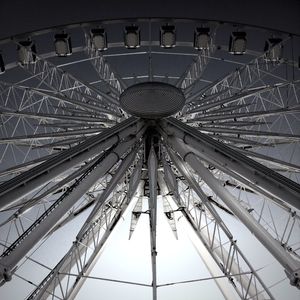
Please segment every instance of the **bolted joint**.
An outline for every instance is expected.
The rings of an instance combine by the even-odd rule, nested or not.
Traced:
[[[300,269],[296,270],[295,272],[291,273],[290,273],[286,270],[284,270],[286,274],[290,281],[290,284],[293,286],[298,287],[296,288],[300,289]]]
[[[2,265],[0,265],[0,281],[2,278],[4,282],[6,282],[11,281],[12,277],[12,274],[11,269],[6,267]]]
[[[194,153],[192,152],[187,152],[183,157],[183,159],[186,163],[188,158],[186,158],[190,155],[194,155]]]

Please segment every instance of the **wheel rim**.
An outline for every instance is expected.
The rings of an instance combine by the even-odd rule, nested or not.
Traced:
[[[49,40],[57,29],[41,34],[32,34],[35,44],[46,50],[36,56],[30,51],[24,52],[23,42],[15,37],[12,42],[3,45],[3,56],[13,61],[6,65],[6,72],[1,79],[1,162],[2,193],[3,199],[14,197],[15,201],[6,202],[1,213],[2,229],[2,262],[14,253],[7,255],[7,250],[58,199],[67,193],[69,188],[87,172],[92,165],[107,160],[110,166],[100,180],[95,181],[60,217],[83,211],[83,207],[93,207],[95,202],[109,187],[109,182],[115,177],[129,153],[125,150],[117,153],[117,159],[106,158],[116,150],[119,142],[134,135],[146,137],[128,167],[127,173],[122,173],[122,181],[112,189],[114,202],[106,207],[111,215],[110,223],[128,207],[122,201],[121,195],[128,193],[129,186],[138,183],[128,180],[130,176],[140,178],[148,187],[140,187],[144,201],[135,199],[127,211],[128,219],[143,215],[146,199],[156,199],[158,191],[150,185],[168,171],[178,177],[179,195],[183,199],[181,204],[168,198],[170,190],[175,187],[166,181],[161,187],[166,192],[158,195],[159,213],[168,219],[173,232],[177,235],[172,219],[180,215],[180,204],[189,208],[190,218],[197,220],[202,214],[207,218],[201,226],[207,226],[209,235],[225,229],[211,220],[215,216],[209,209],[212,205],[229,225],[235,237],[240,235],[233,228],[236,220],[228,220],[232,212],[214,189],[191,168],[184,175],[174,161],[177,154],[167,147],[180,147],[168,137],[172,122],[154,120],[145,122],[139,119],[137,129],[146,123],[149,128],[138,135],[139,130],[124,135],[115,129],[118,123],[128,119],[129,115],[118,106],[120,92],[139,82],[158,81],[171,84],[184,91],[187,103],[174,117],[215,141],[286,176],[273,178],[271,183],[279,185],[278,191],[271,192],[256,178],[249,178],[233,166],[226,167],[226,161],[217,165],[217,156],[198,156],[204,165],[240,203],[262,227],[268,230],[271,237],[281,243],[288,259],[299,261],[299,205],[290,198],[299,196],[299,111],[299,69],[292,54],[297,51],[296,42],[300,37],[275,32],[281,39],[269,52],[258,51],[270,33],[256,28],[236,28],[231,25],[208,22],[201,26],[210,28],[210,37],[207,49],[197,50],[193,49],[193,32],[200,23],[183,20],[170,20],[175,25],[177,38],[175,47],[161,48],[158,40],[159,28],[166,23],[159,20],[137,20],[135,24],[140,28],[141,48],[126,49],[123,44],[124,26],[130,26],[132,22],[122,21],[102,23],[108,35],[108,50],[104,52],[95,49],[88,32],[95,24],[65,28],[75,41],[72,55],[62,58],[49,51]],[[110,127],[113,132],[109,138],[118,137],[118,143],[113,141],[102,149],[106,153],[102,159],[95,151],[71,166],[69,172],[61,172],[53,177],[55,181],[47,181],[31,190],[25,187],[30,169],[50,160],[79,144],[87,143],[98,134],[105,135]],[[254,47],[243,55],[228,55],[226,41],[232,31],[247,32],[247,47]],[[265,298],[271,297],[264,285],[272,286],[276,279],[268,279],[267,271],[256,271],[249,278]],[[59,298],[68,296],[67,279],[71,281],[76,279],[75,267],[71,272],[61,271],[62,283],[56,282],[54,295]],[[156,253],[149,251],[152,261],[152,284],[145,284],[150,298],[155,299],[157,285],[163,284],[158,290],[167,290],[162,282],[155,283],[153,267],[156,263]],[[186,181],[189,173],[196,180],[208,199],[208,207],[200,208],[206,202],[194,191],[190,190],[192,182]],[[252,256],[244,247],[239,255],[232,258],[244,260],[239,267],[252,271],[247,259]],[[40,257],[34,262],[32,256],[35,246],[33,242],[28,256],[18,261],[17,265],[36,264],[44,260]],[[251,296],[251,288],[245,288],[237,277],[235,281],[237,294]],[[17,66],[10,57],[11,48],[19,47],[18,54],[24,62]],[[157,207],[149,200],[150,223],[155,222]],[[281,274],[277,280],[285,278],[282,266],[274,263],[271,258],[273,270],[281,269]],[[18,186],[12,179],[24,172],[25,179]],[[281,195],[279,189],[285,186],[290,192],[288,199]],[[295,290],[285,280],[285,290],[295,294]],[[269,289],[276,298],[279,285]],[[16,195],[21,187],[27,193],[22,197]],[[219,233],[220,245],[226,244],[223,235]],[[10,272],[1,270],[5,282]],[[105,207],[100,206],[97,213],[105,213]],[[13,278],[21,275],[12,268]],[[37,244],[42,249],[43,240],[39,239]],[[187,147],[193,147],[181,136]],[[150,234],[151,246],[156,240]],[[255,269],[259,268],[255,261],[251,261]],[[51,264],[55,265],[60,260],[55,258]],[[152,170],[157,163],[159,172]],[[71,293],[77,294],[77,285]],[[9,179],[13,184],[13,188],[8,186]],[[83,295],[84,286],[77,296]],[[265,172],[263,180],[269,181]],[[59,232],[54,234],[59,242]],[[227,251],[237,251],[230,246]],[[25,271],[24,280],[29,278]],[[227,275],[226,280],[235,277]],[[163,161],[171,161],[165,166]],[[80,229],[81,220],[76,226]]]

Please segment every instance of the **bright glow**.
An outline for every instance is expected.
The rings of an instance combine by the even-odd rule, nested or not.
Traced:
[[[142,214],[130,241],[128,240],[130,224],[131,212],[136,200],[134,200],[114,230],[101,255],[98,261],[90,275],[97,277],[110,278],[141,283],[151,284],[152,280],[151,268],[150,231],[148,214]],[[158,284],[163,284],[207,277],[211,276],[204,264],[199,256],[198,251],[191,242],[187,233],[192,234],[191,229],[181,217],[177,224],[179,234],[179,238],[177,241],[169,225],[163,212],[162,199],[159,195],[158,199],[157,242],[157,270]],[[104,295],[106,300],[125,299],[139,299],[148,300],[152,299],[152,291],[151,287],[143,287],[102,281],[90,279],[85,282],[76,299],[80,300],[86,299],[87,295],[90,300],[96,300],[98,296],[90,292],[98,290]],[[199,294],[203,289],[211,291],[206,298],[208,300],[222,299],[222,296],[213,279],[205,282],[200,282],[181,284],[158,288],[158,295],[160,299],[166,299],[181,300],[188,295],[188,300],[199,300]],[[144,198],[143,205],[143,212],[148,210],[147,198]],[[176,219],[182,215],[179,211],[175,215]]]
[[[176,240],[163,212],[161,195],[158,199],[157,249],[157,264],[158,284],[163,284],[210,277],[214,275],[222,275],[219,269],[203,245],[180,212],[175,212],[176,221],[179,239]],[[151,269],[149,217],[147,213],[142,214],[132,238],[128,241],[130,224],[131,212],[137,200],[136,197],[125,212],[101,252],[90,276],[137,282],[151,285],[152,280]],[[229,227],[248,259],[252,262],[255,269],[265,268],[258,273],[264,276],[266,284],[270,285],[277,281],[278,277],[284,277],[282,269],[265,249],[237,219],[218,209],[218,213]],[[106,300],[124,299],[141,300],[152,300],[152,288],[113,282],[109,282],[95,279],[86,279],[75,300],[98,300],[100,295],[105,295]],[[35,247],[28,255],[37,261],[52,269],[72,244],[74,237],[91,210],[91,207],[75,220],[64,226],[39,247]],[[205,293],[205,300],[219,300],[224,299],[214,280],[206,280],[204,281],[172,285],[158,288],[158,299],[183,300],[181,299],[198,300],[200,295]],[[1,289],[2,296],[9,295],[9,299],[20,300],[32,290],[33,286],[15,276],[13,281],[7,282]],[[20,262],[17,274],[31,280],[35,284],[39,283],[49,272],[49,270],[31,261],[27,261],[24,265]],[[272,290],[277,299],[287,299],[285,285],[290,286],[286,279],[282,284],[277,286]],[[227,293],[232,294],[232,288],[226,278],[217,280],[219,284],[226,286]],[[296,299],[297,290],[293,289],[289,295],[289,299]],[[148,210],[147,198],[143,199],[143,212]],[[174,210],[176,207],[168,195],[168,200]],[[237,298],[234,293],[229,299],[233,300]],[[16,284],[19,289],[12,289]]]

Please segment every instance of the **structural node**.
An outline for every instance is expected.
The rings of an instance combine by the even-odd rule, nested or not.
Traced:
[[[120,97],[120,102],[121,106],[124,110],[132,115],[139,117],[151,119],[166,117],[174,114],[180,110],[184,106],[185,102],[185,98],[183,92],[179,89],[169,84],[164,83],[160,82],[147,82],[137,84],[130,87],[123,92]]]

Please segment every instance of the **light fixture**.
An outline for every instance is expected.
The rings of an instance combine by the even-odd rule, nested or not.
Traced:
[[[246,50],[247,41],[245,32],[232,32],[230,36],[229,45],[229,53],[236,55],[240,55],[245,54]]]
[[[204,50],[209,49],[210,45],[211,38],[210,35],[210,28],[204,27],[206,28],[202,28],[196,28],[194,34],[194,48],[198,50]]]
[[[66,33],[57,33],[59,34],[55,34],[55,41],[54,39],[55,49],[56,55],[60,57],[64,57],[68,56],[72,54],[72,50],[71,39],[70,35]]]
[[[5,71],[5,66],[3,58],[1,52],[0,55],[0,74],[3,74]]]
[[[132,26],[126,26],[124,32],[124,43],[126,48],[133,49],[140,47],[140,31],[139,27],[135,25],[130,25]]]
[[[160,46],[164,48],[170,48],[175,47],[176,41],[176,30],[174,25],[167,25],[169,24],[161,26],[160,31]]]
[[[265,55],[265,59],[268,61],[274,62],[278,62],[282,57],[282,51],[283,47],[281,43],[282,41],[282,39],[278,38],[271,38],[266,41],[264,49]]]
[[[107,49],[107,36],[105,30],[102,28],[95,28],[90,30],[90,37],[91,43],[93,48],[99,51],[103,51]]]
[[[29,39],[24,41],[19,41],[17,47],[18,56],[18,60],[21,65],[26,65],[32,63],[34,63],[36,60],[36,48],[34,43]]]

